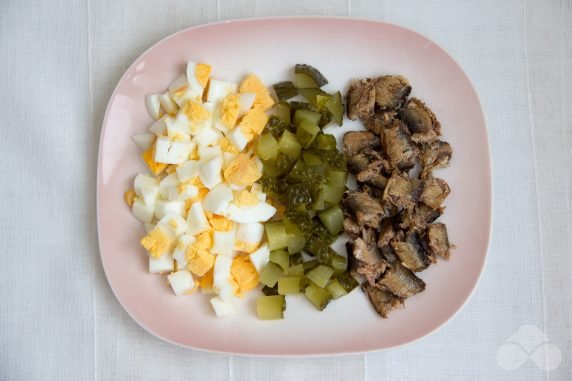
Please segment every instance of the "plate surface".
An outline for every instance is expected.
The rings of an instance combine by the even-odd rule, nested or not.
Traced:
[[[98,228],[101,258],[108,281],[118,300],[135,321],[151,333],[169,342],[193,348],[239,354],[266,355],[319,355],[352,353],[390,348],[414,341],[434,331],[454,315],[466,302],[477,283],[485,263],[491,227],[491,172],[486,126],[478,98],[469,80],[457,63],[435,43],[416,33],[398,26],[381,22],[339,18],[293,17],[231,21],[190,28],[162,40],[139,57],[122,77],[109,102],[100,139],[97,198]],[[452,193],[446,202],[447,210],[442,219],[448,225],[450,240],[456,247],[449,262],[442,261],[420,274],[427,284],[426,291],[407,300],[405,309],[394,311],[389,319],[381,320],[374,311],[360,289],[333,303],[324,312],[318,312],[302,297],[289,297],[285,319],[281,321],[258,321],[254,305],[256,291],[240,302],[237,317],[221,319],[214,317],[207,296],[197,294],[177,298],[166,285],[162,277],[148,273],[146,257],[138,242],[144,233],[142,225],[131,214],[122,199],[124,191],[131,186],[135,174],[146,170],[129,136],[145,131],[152,122],[145,109],[144,94],[162,92],[175,77],[182,73],[188,60],[211,63],[215,77],[238,81],[247,73],[254,72],[268,85],[288,78],[294,63],[308,63],[320,69],[330,81],[329,90],[346,90],[350,79],[385,74],[401,74],[409,79],[413,87],[413,94],[429,105],[442,123],[443,138],[452,144],[454,153],[451,167],[436,172],[450,184]],[[345,120],[343,128],[329,128],[339,136],[349,129],[361,129],[358,123]]]

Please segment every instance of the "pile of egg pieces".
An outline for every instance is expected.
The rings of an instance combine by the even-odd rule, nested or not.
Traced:
[[[275,103],[267,88],[255,75],[250,74],[239,84],[210,77],[211,67],[202,63],[188,62],[186,72],[175,79],[164,93],[147,95],[145,101],[148,112],[155,121],[147,133],[134,135],[132,139],[143,151],[141,157],[148,167],[150,174],[137,174],[132,188],[126,192],[124,197],[134,216],[145,224],[146,235],[140,240],[148,255],[150,273],[168,274],[167,279],[175,295],[189,294],[200,288],[203,293],[217,293],[210,301],[217,316],[222,317],[236,314],[233,299],[257,287],[259,273],[269,261],[269,246],[263,242],[264,228],[263,223],[275,215],[277,209],[270,204],[257,181],[262,175],[262,164],[254,153],[253,143],[264,128],[268,120],[267,112]]]

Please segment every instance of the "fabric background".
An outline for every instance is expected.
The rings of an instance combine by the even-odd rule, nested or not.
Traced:
[[[126,380],[181,379],[204,380],[416,380],[572,380],[572,254],[569,249],[572,242],[572,2],[566,0],[448,1],[345,0],[249,1],[218,0],[126,1],[101,0],[55,1],[22,1],[0,0],[0,211],[0,380]],[[301,359],[268,359],[220,355],[182,349],[156,339],[130,319],[113,296],[102,271],[97,244],[95,197],[96,163],[99,134],[106,104],[117,81],[133,60],[157,40],[186,27],[219,20],[244,17],[295,14],[348,16],[387,20],[419,31],[443,46],[462,65],[478,91],[487,119],[493,159],[494,193],[494,227],[487,266],[478,289],[461,313],[441,331],[412,345],[384,352],[346,357]],[[505,370],[496,361],[497,350],[523,325],[538,326],[561,351],[562,361],[557,369],[545,372],[530,361],[514,371]]]

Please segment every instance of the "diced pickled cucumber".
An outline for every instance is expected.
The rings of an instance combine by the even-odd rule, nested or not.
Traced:
[[[294,266],[299,264],[302,265],[303,265],[303,258],[301,254],[299,253],[295,253],[297,254],[291,254],[290,257],[290,266]]]
[[[302,233],[287,233],[288,241],[288,252],[290,255],[298,253],[302,251],[305,245],[306,241]]]
[[[281,120],[288,126],[291,122],[290,105],[286,102],[279,102],[276,107],[276,116]]]
[[[299,94],[297,89],[291,81],[284,81],[274,84],[273,83],[273,87],[277,96],[280,101],[284,101],[294,97]]]
[[[304,152],[302,155],[305,164],[309,166],[317,166],[322,165],[322,161],[319,156],[316,155],[309,152]]]
[[[261,272],[259,279],[261,283],[269,287],[274,287],[280,278],[283,274],[283,269],[278,265],[270,261],[264,268]]]
[[[325,194],[326,190],[323,186],[312,206],[312,210],[315,211],[321,211],[325,209],[326,208],[325,201]]]
[[[301,95],[309,101],[313,106],[319,110],[323,108],[331,96],[319,88],[301,88],[297,90]]]
[[[306,274],[306,277],[314,283],[319,287],[325,287],[333,274],[334,270],[330,267],[326,265],[319,265],[313,269]]]
[[[301,264],[291,265],[289,268],[287,272],[288,276],[300,276],[304,275],[304,269],[303,264],[299,263]]]
[[[310,65],[306,64],[296,64],[294,70],[296,74],[302,73],[310,76],[319,87],[326,85],[328,81],[322,73],[317,69]]]
[[[305,292],[305,297],[320,311],[324,309],[328,304],[332,298],[332,297],[329,291],[314,284],[311,284],[306,287]]]
[[[343,122],[344,106],[342,100],[341,94],[338,90],[338,92],[334,94],[328,99],[324,105],[327,110],[329,111],[332,116],[334,121],[340,126],[341,126]]]
[[[324,201],[330,204],[334,205],[339,203],[343,197],[343,195],[345,191],[345,186],[341,187],[335,187],[331,185],[327,184],[325,184],[322,189],[324,190]]]
[[[329,170],[327,173],[327,180],[328,184],[336,188],[344,188],[346,185],[347,177],[347,173],[346,171],[334,170]]]
[[[289,276],[291,275],[280,278],[278,282],[278,294],[283,295],[296,294],[301,292],[301,276]]]
[[[305,120],[309,122],[314,125],[318,125],[320,121],[321,117],[321,115],[319,112],[308,109],[299,109],[295,111],[294,116],[294,125],[299,126],[302,121]]]
[[[258,139],[256,147],[256,152],[259,157],[263,160],[269,160],[275,157],[277,153],[278,144],[275,138],[269,133],[263,133]]]
[[[275,250],[270,252],[270,261],[277,264],[285,271],[289,268],[289,254],[287,251],[283,250]]]
[[[320,112],[321,116],[320,120],[318,124],[320,128],[322,128],[328,125],[332,120],[332,116],[329,111],[325,108],[323,108]]]
[[[346,289],[343,287],[337,279],[334,279],[326,288],[330,294],[333,298],[333,299],[337,299],[342,296],[346,295],[347,293]]]
[[[330,266],[334,269],[334,273],[336,274],[340,274],[347,270],[347,264],[348,266],[347,258],[343,256],[339,255],[335,255],[331,258],[330,262]]]
[[[274,136],[275,138],[279,138],[282,134],[284,131],[288,129],[289,123],[285,123],[282,119],[276,116],[272,115],[269,119],[265,127],[264,131],[268,132]]]
[[[326,210],[319,213],[319,217],[324,225],[332,235],[337,235],[341,231],[343,224],[343,213],[338,205],[334,205]]]
[[[310,271],[317,267],[319,264],[319,262],[318,261],[314,259],[303,263],[304,271],[306,274]]]
[[[315,138],[320,131],[320,128],[316,125],[312,123],[307,120],[302,120],[298,126],[296,130],[296,136],[299,142],[304,148],[308,148],[312,143]]]
[[[287,247],[287,236],[284,225],[281,220],[276,222],[269,222],[265,223],[265,230],[269,248],[271,250],[275,250],[282,249]]]
[[[348,272],[344,272],[336,277],[338,281],[345,289],[348,293],[352,291],[354,289],[359,285],[358,281]]]
[[[294,78],[294,82],[295,86],[299,89],[304,88],[316,88],[319,86],[318,85],[314,79],[309,75],[305,73],[295,73]]]
[[[283,319],[283,313],[286,307],[286,303],[284,295],[274,295],[272,296],[263,296],[257,299],[256,306],[257,312],[259,319],[264,320],[274,320]]]
[[[278,295],[278,288],[276,283],[273,287],[269,287],[265,285],[261,290],[263,294],[268,296],[273,295]]]
[[[288,155],[292,158],[296,158],[296,159],[300,156],[301,146],[297,139],[295,135],[289,131],[284,131],[278,142],[278,149],[282,152]]]
[[[317,136],[315,143],[315,148],[322,150],[328,151],[329,150],[335,150],[336,148],[336,141],[334,136],[330,134],[324,134],[322,133]]]

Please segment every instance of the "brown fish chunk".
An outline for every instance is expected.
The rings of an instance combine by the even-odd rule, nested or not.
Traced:
[[[383,199],[391,203],[399,208],[412,209],[416,204],[419,197],[418,185],[416,179],[411,179],[396,172],[394,172],[390,179],[389,179],[384,191]]]
[[[416,98],[410,98],[399,112],[400,119],[404,121],[407,125],[411,134],[411,140],[415,142],[430,142],[438,138],[441,133],[441,125],[434,114],[423,102]]]
[[[447,231],[446,225],[442,223],[434,223],[429,225],[428,225],[426,237],[427,241],[427,245],[431,253],[444,259],[448,260],[450,256],[450,248]]]
[[[423,168],[421,173],[421,177],[424,178],[428,177],[434,169],[443,168],[448,166],[452,155],[452,149],[449,143],[437,140],[428,144],[424,144],[421,149],[420,158],[421,164]]]
[[[376,111],[371,117],[363,121],[366,128],[371,131],[377,135],[381,135],[383,129],[389,127],[396,118],[398,114],[394,111]]]
[[[366,282],[362,287],[362,288],[368,297],[372,305],[378,314],[383,318],[387,318],[392,310],[403,307],[403,299],[398,297],[390,292],[388,291],[382,290],[373,286]]]
[[[360,80],[355,80],[351,83],[346,97],[347,109],[347,117],[352,120],[361,119],[367,119],[373,114],[375,103],[375,88],[372,80],[368,79],[364,79]]]
[[[373,133],[369,131],[353,131],[345,134],[343,138],[343,145],[344,151],[348,157],[352,157],[367,148],[376,148],[380,147],[380,141],[378,137]]]
[[[384,210],[379,201],[373,198],[365,192],[353,191],[348,191],[344,200],[344,207],[355,214],[358,225],[363,226],[368,226],[376,229],[383,216]]]
[[[378,108],[382,110],[390,110],[399,108],[411,91],[411,87],[407,79],[401,76],[381,76],[373,80],[375,91],[375,103]]]
[[[429,259],[423,245],[419,232],[415,229],[412,229],[407,232],[405,242],[393,242],[390,244],[403,265],[409,269],[416,272],[422,271],[430,265]]]
[[[409,169],[415,165],[416,157],[416,152],[411,142],[409,134],[404,125],[400,122],[392,123],[392,126],[384,129],[381,136],[382,147],[387,156],[392,167],[402,170]]]
[[[421,194],[420,200],[430,207],[434,209],[438,209],[450,193],[450,189],[447,183],[443,179],[435,178],[431,177],[423,182],[423,190]]]
[[[423,291],[425,288],[425,282],[416,276],[412,271],[401,265],[395,264],[386,270],[381,279],[377,282],[376,287],[390,291],[397,296],[404,298],[409,297]]]

